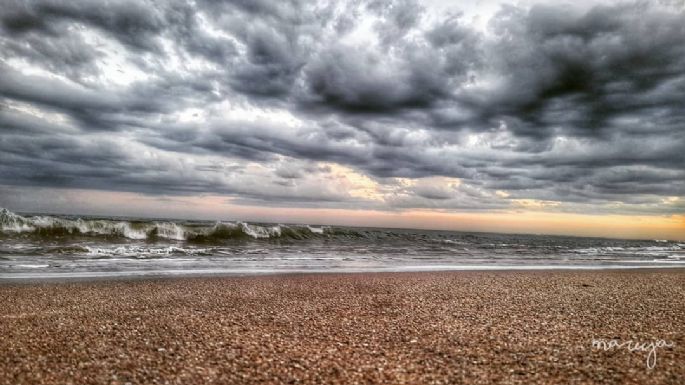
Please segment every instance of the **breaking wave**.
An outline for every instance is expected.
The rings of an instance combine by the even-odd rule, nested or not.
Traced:
[[[217,222],[212,225],[187,224],[170,221],[134,221],[103,219],[66,218],[55,216],[22,216],[3,208],[0,211],[0,235],[12,235],[23,234],[31,236],[50,237],[84,236],[91,237],[122,238],[133,240],[154,240],[163,239],[177,241],[206,242],[235,239],[305,239],[330,235],[334,232],[327,227],[317,227],[306,225],[301,226],[291,225],[272,225],[266,226],[241,222]]]

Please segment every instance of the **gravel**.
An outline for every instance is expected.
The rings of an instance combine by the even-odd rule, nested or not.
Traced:
[[[488,384],[492,383],[517,384],[550,383],[685,384],[685,270],[593,271],[537,271],[298,275],[14,284],[0,284],[0,384],[247,384]],[[674,347],[658,349],[655,369],[646,368],[647,353],[620,348],[605,351],[592,348],[592,338],[647,342],[664,339]]]

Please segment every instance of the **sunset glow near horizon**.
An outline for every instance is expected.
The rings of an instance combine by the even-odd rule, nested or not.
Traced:
[[[162,2],[8,1],[0,21],[0,206],[14,211],[386,227],[685,240],[685,4],[677,2],[522,2],[486,1],[451,8],[438,1],[279,2],[177,1]]]

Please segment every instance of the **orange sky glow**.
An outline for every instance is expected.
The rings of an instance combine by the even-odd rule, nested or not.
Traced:
[[[79,190],[61,190],[60,195],[53,194],[54,199],[46,203],[45,208],[38,208],[49,212],[74,214],[135,216],[222,220],[239,220],[265,222],[408,228],[485,232],[524,233],[606,237],[613,238],[685,240],[685,215],[592,215],[545,211],[544,207],[536,210],[524,207],[520,209],[491,212],[449,212],[437,210],[401,210],[394,211],[288,207],[272,207],[234,204],[224,196],[169,197],[163,198],[134,193]],[[16,210],[27,210],[22,207],[15,207]],[[73,210],[74,205],[81,209]]]

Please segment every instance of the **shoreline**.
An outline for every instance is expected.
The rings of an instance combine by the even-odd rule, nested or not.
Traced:
[[[327,275],[406,274],[418,274],[476,272],[577,272],[648,271],[678,271],[685,272],[685,267],[670,266],[538,266],[494,266],[490,267],[478,266],[463,266],[455,268],[436,269],[411,267],[404,269],[391,268],[387,269],[331,270],[273,270],[263,271],[215,270],[173,272],[163,271],[147,272],[143,271],[133,274],[131,272],[113,273],[88,272],[83,274],[75,273],[38,274],[34,275],[21,273],[0,274],[0,287],[4,285],[42,283],[120,281],[201,279],[206,278],[266,277],[300,275]]]
[[[0,384],[67,383],[109,383],[113,384],[165,382],[250,384],[265,383],[333,384],[358,382],[383,384],[450,383],[609,383],[680,384],[685,376],[685,269],[632,269],[624,270],[443,271],[439,272],[296,274],[254,276],[158,278],[0,285],[3,307],[0,318]],[[594,342],[614,340],[644,342],[666,340],[673,346],[659,348],[653,370],[646,367],[647,352],[614,349],[610,351],[593,348]]]

